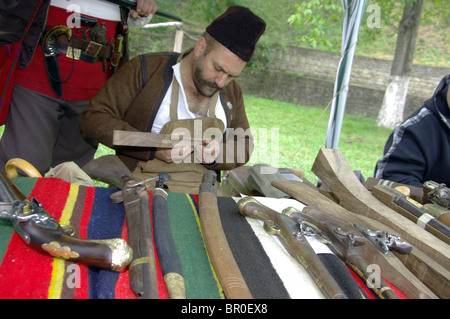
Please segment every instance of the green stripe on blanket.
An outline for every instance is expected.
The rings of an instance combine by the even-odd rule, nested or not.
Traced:
[[[186,285],[186,295],[193,299],[215,299],[224,297],[221,292],[221,288],[214,273],[211,269],[211,265],[206,252],[201,232],[198,216],[198,196],[179,193],[169,193],[168,200],[169,219],[177,251],[180,257],[181,262]]]
[[[11,224],[9,220],[0,219],[0,263],[0,265],[6,251],[7,245],[2,245],[1,243],[8,243],[14,231],[14,229]],[[20,178],[12,178],[17,187],[19,187],[23,194],[28,197],[36,182],[37,178],[24,178],[18,177]]]

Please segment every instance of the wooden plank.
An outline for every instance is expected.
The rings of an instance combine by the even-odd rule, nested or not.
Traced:
[[[191,145],[202,144],[201,140],[186,138],[181,136],[177,139],[175,135],[173,136],[169,134],[157,134],[149,132],[126,131],[118,130],[113,130],[113,145],[118,146],[143,147],[172,148],[176,146],[181,147],[187,145]]]
[[[321,148],[313,165],[312,170],[332,191],[340,199],[340,205],[348,210],[360,215],[369,217],[382,223],[388,226],[397,232],[402,238],[428,255],[439,264],[450,271],[450,246],[423,229],[405,217],[397,213],[382,203],[377,199],[361,184],[354,174],[349,164],[343,155],[339,150]]]

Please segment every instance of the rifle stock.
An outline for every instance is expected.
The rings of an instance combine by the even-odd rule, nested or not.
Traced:
[[[411,254],[407,255],[402,255],[395,252],[390,252],[385,254],[371,244],[367,244],[354,247],[369,264],[376,264],[380,266],[382,272],[382,276],[397,287],[407,296],[414,299],[437,298],[435,293],[441,297],[449,295],[450,284],[449,286],[450,273],[437,263],[416,249],[412,249]],[[370,229],[384,230],[389,232],[395,234],[393,230],[377,221],[370,218],[358,215],[349,211],[316,190],[300,182],[287,180],[272,181],[273,186],[290,195],[295,199],[308,206],[308,213],[324,222],[335,224],[341,227],[345,232],[355,232],[354,224],[358,224]],[[326,215],[322,214],[315,215],[316,209],[321,212],[326,212]],[[339,224],[344,220],[346,224]]]
[[[347,209],[359,215],[366,216],[379,221],[394,230],[405,240],[418,249],[422,250],[426,254],[448,270],[450,270],[450,246],[423,229],[405,217],[397,213],[382,203],[377,199],[363,186],[352,172],[348,162],[339,150],[321,148],[311,169],[333,192],[339,199],[342,206]]]
[[[347,299],[346,295],[339,286],[308,242],[305,236],[300,236],[294,237],[293,232],[295,232],[296,224],[287,217],[263,205],[252,197],[244,197],[238,201],[238,210],[244,216],[263,221],[265,226],[265,230],[279,237],[283,245],[292,257],[294,257],[308,272],[311,277],[322,292],[325,297],[333,299]]]
[[[132,250],[124,240],[120,238],[97,240],[75,238],[69,235],[66,229],[61,226],[42,206],[35,198],[27,199],[6,175],[0,174],[0,195],[1,199],[4,203],[0,203],[0,217],[6,218],[11,220],[15,229],[25,243],[42,253],[74,262],[116,271],[122,271],[130,262],[132,258]]]

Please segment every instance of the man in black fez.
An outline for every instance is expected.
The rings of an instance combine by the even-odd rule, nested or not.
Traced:
[[[159,172],[167,172],[172,176],[168,183],[169,191],[197,194],[205,170],[215,170],[220,177],[220,171],[232,169],[247,163],[254,147],[245,110],[241,87],[235,80],[252,56],[257,42],[265,30],[266,23],[247,8],[240,6],[231,6],[220,16],[215,19],[197,41],[194,47],[181,54],[175,53],[150,53],[139,56],[129,61],[106,84],[93,99],[81,116],[81,127],[84,134],[103,144],[116,149],[116,153],[132,171],[135,178],[143,180],[157,176]],[[120,130],[166,134],[181,135],[182,140],[194,139],[199,142],[192,144],[180,143],[173,148],[115,147],[112,143],[113,130]]]

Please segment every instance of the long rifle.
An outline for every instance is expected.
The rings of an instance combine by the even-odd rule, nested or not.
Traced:
[[[116,187],[121,188],[121,193],[123,200],[125,209],[129,243],[133,250],[133,260],[129,268],[131,288],[135,294],[144,299],[156,299],[159,297],[157,284],[155,258],[149,206],[149,196],[146,184],[135,180],[129,170],[117,156],[113,155],[106,155],[91,161],[82,168],[91,178],[108,183]]]
[[[373,245],[369,244],[354,247],[369,264],[376,264],[380,266],[382,276],[396,286],[407,296],[414,299],[432,298],[436,298],[435,292],[441,297],[447,296],[446,298],[450,297],[450,272],[445,269],[440,265],[417,249],[413,249],[409,255],[400,254],[394,251],[390,251],[386,254]],[[346,209],[316,190],[301,182],[290,180],[279,180],[271,182],[273,186],[288,194],[295,199],[308,206],[306,211],[311,215],[322,221],[338,225],[345,231],[351,233],[355,231],[354,224],[361,225],[368,229],[387,231],[392,234],[396,234],[393,230],[377,221],[370,218],[361,216],[351,212]],[[429,286],[434,292],[434,293],[428,288]],[[346,221],[342,225],[341,221]]]
[[[28,200],[25,196],[4,173],[0,173],[0,180],[0,218],[5,218],[11,220],[16,231],[26,244],[43,253],[55,257],[59,257],[69,261],[85,264],[116,271],[122,271],[131,262],[132,256],[132,250],[124,240],[120,238],[97,240],[75,238],[71,236],[71,229],[61,226],[45,209],[34,197]]]
[[[372,188],[372,194],[378,199],[389,207],[417,224],[435,236],[450,245],[450,227],[444,224],[436,218],[422,209],[423,205],[410,198],[396,189],[382,185],[377,185]],[[427,204],[431,206],[436,204]],[[447,209],[441,208],[445,210]]]
[[[408,219],[394,211],[382,203],[371,194],[359,181],[354,174],[349,164],[339,150],[321,148],[311,169],[332,191],[339,199],[342,206],[347,209],[363,216],[367,216],[379,221],[396,231],[398,235],[415,247],[421,250],[448,270],[450,270],[450,246],[443,242]]]
[[[283,245],[292,257],[296,259],[308,272],[325,297],[333,299],[346,299],[348,298],[336,281],[331,275],[321,259],[311,246],[308,241],[306,233],[301,231],[297,223],[285,216],[263,205],[252,197],[244,197],[238,201],[238,210],[244,216],[260,220],[264,222],[265,226],[265,230],[279,237]]]
[[[389,187],[400,191],[407,196],[421,205],[421,209],[438,220],[442,223],[450,227],[450,189],[443,184],[440,184],[433,181],[427,181],[424,183],[422,188],[395,182],[389,180],[379,179],[371,177],[368,177],[364,185],[368,190],[374,193],[374,187],[377,186]]]

